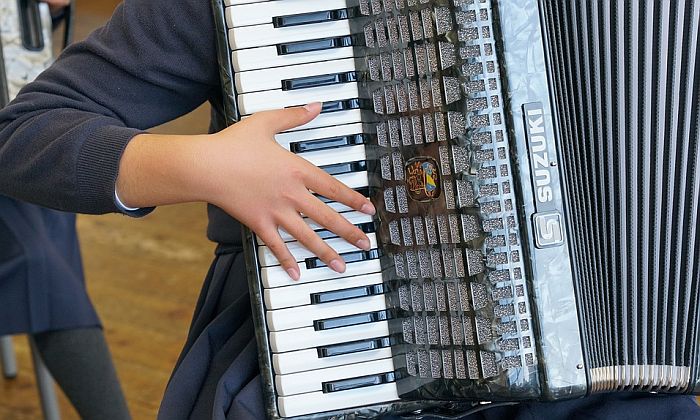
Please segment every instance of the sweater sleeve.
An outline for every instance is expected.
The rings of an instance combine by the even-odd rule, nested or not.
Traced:
[[[213,17],[210,2],[203,0],[125,0],[116,10],[110,21],[82,42],[75,44],[62,53],[54,64],[20,92],[16,99],[0,112],[0,194],[61,210],[93,214],[117,211],[114,198],[120,158],[128,142],[137,134],[189,112],[218,93],[218,75]]]

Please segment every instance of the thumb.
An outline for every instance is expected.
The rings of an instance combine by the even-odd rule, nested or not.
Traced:
[[[321,113],[322,103],[316,102],[304,106],[270,111],[265,111],[258,113],[253,116],[256,120],[266,128],[276,133],[286,131],[305,124],[316,118]]]

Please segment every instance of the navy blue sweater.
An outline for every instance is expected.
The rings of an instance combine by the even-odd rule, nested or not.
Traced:
[[[61,210],[85,213],[104,213],[117,211],[114,200],[114,187],[121,155],[131,138],[141,131],[173,119],[220,95],[211,3],[205,0],[127,0],[115,10],[111,20],[85,40],[70,47],[59,57],[55,64],[21,92],[15,100],[0,113],[0,194]]]

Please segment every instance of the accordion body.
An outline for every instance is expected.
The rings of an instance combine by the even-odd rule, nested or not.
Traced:
[[[270,418],[369,418],[389,413],[458,412],[480,402],[564,399],[615,391],[699,394],[698,344],[700,273],[700,60],[698,56],[700,1],[432,0],[280,1],[249,4],[248,0],[214,0],[228,124],[261,110],[324,101],[324,111],[318,120],[298,130],[276,136],[279,143],[369,196],[379,212],[372,220],[364,220],[336,203],[328,203],[370,234],[374,247],[370,253],[344,247],[320,226],[314,227],[347,258],[347,274],[335,274],[293,244],[303,274],[300,284],[290,281],[251,231],[245,237],[264,388]]]

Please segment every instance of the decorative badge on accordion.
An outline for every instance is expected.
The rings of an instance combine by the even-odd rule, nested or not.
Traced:
[[[409,160],[406,164],[406,172],[409,195],[412,200],[420,202],[429,202],[439,199],[442,190],[440,176],[436,160],[430,157],[416,157]]]
[[[540,102],[523,104],[523,112],[526,135],[528,146],[532,182],[536,212],[532,217],[535,245],[539,248],[546,248],[564,245],[564,222],[554,194],[553,186],[559,183],[559,175],[555,162],[552,158],[552,140],[546,129],[544,105]]]

